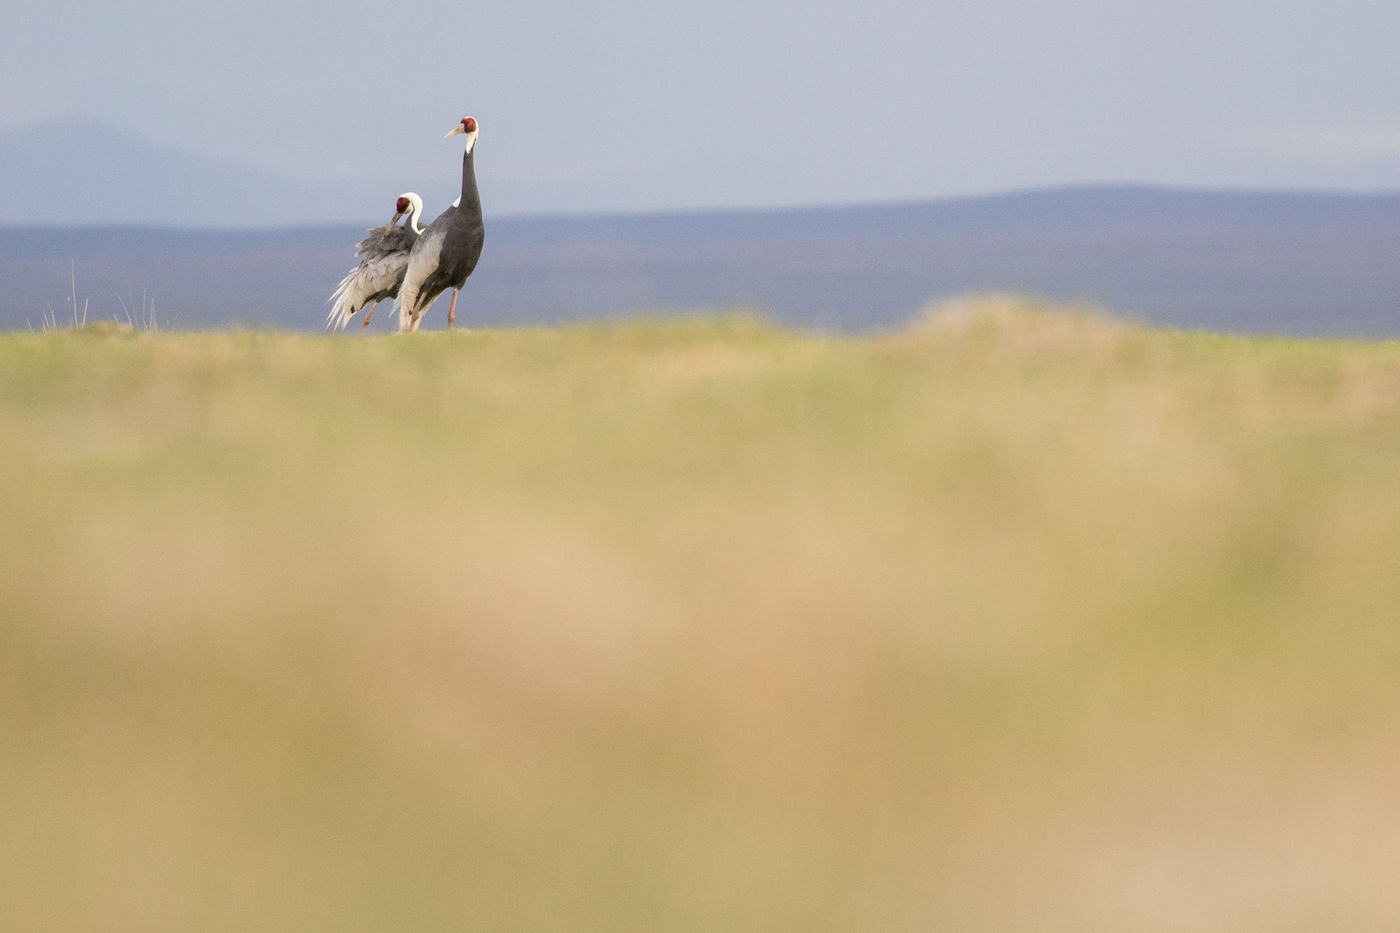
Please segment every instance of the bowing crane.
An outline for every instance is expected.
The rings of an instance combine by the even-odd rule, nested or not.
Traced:
[[[396,296],[405,277],[411,248],[424,230],[418,222],[424,205],[416,193],[406,192],[396,200],[396,212],[388,225],[367,230],[368,235],[357,244],[356,255],[362,257],[361,262],[344,277],[328,300],[333,303],[327,318],[327,327],[342,330],[347,326],[352,316],[367,305],[371,305],[362,324],[362,333],[366,329],[379,302]],[[403,226],[398,226],[399,218],[408,215]]]

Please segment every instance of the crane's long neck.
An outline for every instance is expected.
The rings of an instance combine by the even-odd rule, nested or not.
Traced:
[[[474,143],[464,154],[463,162],[461,194],[458,202],[459,208],[459,217],[479,217],[481,213],[481,207],[474,169]]]

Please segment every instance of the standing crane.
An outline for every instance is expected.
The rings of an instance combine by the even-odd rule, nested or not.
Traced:
[[[334,302],[327,318],[327,327],[342,330],[347,326],[352,316],[367,304],[371,305],[362,324],[362,333],[366,330],[379,301],[396,296],[405,277],[411,248],[424,230],[418,223],[424,205],[416,193],[406,192],[397,199],[395,213],[389,224],[368,230],[368,235],[357,244],[356,255],[362,257],[361,262],[343,278],[328,301]],[[408,215],[403,227],[397,225],[400,218]]]
[[[474,150],[479,131],[478,121],[467,116],[443,138],[465,133],[466,145],[463,159],[461,195],[424,230],[410,250],[407,269],[398,296],[400,331],[416,331],[423,313],[445,289],[454,289],[448,315],[448,328],[454,326],[457,295],[479,260],[484,241],[484,231],[481,206],[474,170]]]

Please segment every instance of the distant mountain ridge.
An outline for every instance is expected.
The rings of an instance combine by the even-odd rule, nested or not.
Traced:
[[[1400,194],[1188,190],[1119,186],[1051,189],[916,203],[793,209],[487,219],[487,248],[457,310],[468,326],[552,323],[639,311],[750,307],[795,325],[844,332],[900,325],[930,301],[966,292],[1008,290],[1089,302],[1168,326],[1226,331],[1328,336],[1400,337]],[[148,296],[167,326],[321,328],[327,295],[353,261],[353,244],[376,218],[363,223],[239,232],[152,227],[0,227],[0,328],[36,326],[47,307],[61,312],[70,290],[70,263],[96,315],[109,317]],[[427,324],[438,327],[441,309],[431,309]]]
[[[147,224],[189,227],[245,227],[283,226],[319,218],[344,218],[347,213],[339,207],[346,186],[315,180],[293,180],[232,161],[178,152],[156,145],[124,129],[99,122],[55,123],[0,130],[0,224]]]

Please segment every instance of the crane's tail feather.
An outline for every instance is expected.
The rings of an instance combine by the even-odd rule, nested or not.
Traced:
[[[358,271],[358,267],[349,272],[340,282],[328,300],[333,304],[326,320],[326,328],[334,330],[344,330],[359,307],[352,299],[350,292]]]
[[[401,292],[396,300],[398,313],[398,332],[405,333],[414,330],[412,315],[409,302],[405,301],[405,297]],[[416,300],[416,296],[408,296]]]
[[[420,305],[416,315],[411,311],[412,305],[407,304],[400,299],[398,305],[398,312],[399,332],[414,332],[418,329],[424,313],[433,302],[432,300]]]

